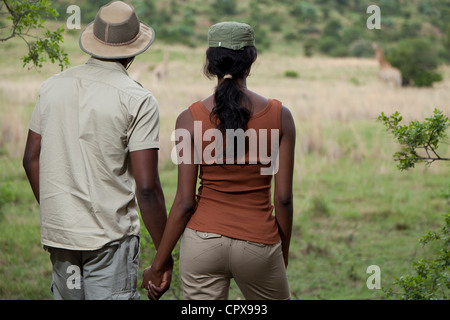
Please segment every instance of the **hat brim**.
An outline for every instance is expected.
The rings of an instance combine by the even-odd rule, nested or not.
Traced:
[[[140,35],[135,41],[127,45],[117,46],[107,45],[99,41],[94,37],[93,26],[93,21],[81,32],[79,39],[79,45],[82,50],[91,56],[102,59],[120,59],[133,57],[142,53],[150,47],[155,38],[155,32],[151,27],[140,21]]]

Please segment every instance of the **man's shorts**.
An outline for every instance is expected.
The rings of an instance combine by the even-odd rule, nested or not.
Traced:
[[[85,251],[69,250],[51,247],[44,247],[49,251],[52,264],[53,264],[52,283],[51,289],[55,300],[138,300],[139,296],[137,289],[138,266],[139,260],[139,237],[135,236],[131,236],[126,238],[109,243],[100,249],[93,251]]]

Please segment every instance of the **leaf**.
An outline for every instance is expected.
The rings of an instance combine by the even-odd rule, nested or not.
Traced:
[[[63,40],[64,26],[59,27],[56,31],[51,31],[44,26],[45,21],[50,18],[56,18],[58,15],[57,11],[51,7],[51,2],[48,0],[30,0],[26,1],[10,0],[5,2],[8,15],[6,20],[11,20],[12,24],[11,29],[11,36],[0,40],[5,41],[17,36],[24,40],[28,47],[28,53],[22,59],[24,68],[28,63],[37,68],[41,68],[43,63],[47,61],[47,57],[53,63],[58,62],[62,70],[69,65],[68,55],[64,51],[61,46]],[[37,32],[33,31],[34,28]]]

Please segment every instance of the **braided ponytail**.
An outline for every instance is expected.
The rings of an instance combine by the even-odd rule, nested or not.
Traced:
[[[224,80],[216,87],[214,94],[214,106],[211,113],[211,119],[216,121],[218,129],[224,132],[228,129],[245,129],[251,115],[251,104],[249,99],[237,81],[247,75],[250,71],[252,64],[256,61],[257,55],[256,47],[250,46],[240,50],[231,50],[224,48],[209,48],[206,53],[206,62],[204,68],[205,75],[209,78],[217,77]]]

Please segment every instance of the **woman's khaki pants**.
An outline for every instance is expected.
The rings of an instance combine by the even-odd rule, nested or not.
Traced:
[[[257,243],[235,239],[213,233],[202,232],[186,228],[182,238],[180,252],[180,274],[183,285],[183,294],[185,300],[212,300],[227,299],[231,278],[233,278],[247,300],[280,299],[290,299],[290,294],[286,270],[281,248],[281,242],[271,245]]]

